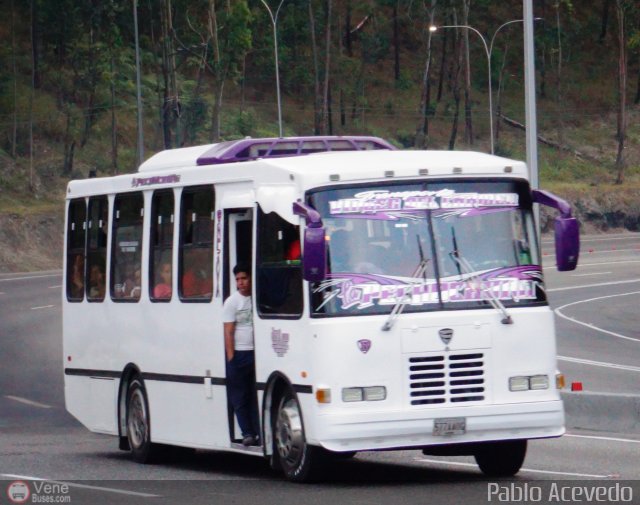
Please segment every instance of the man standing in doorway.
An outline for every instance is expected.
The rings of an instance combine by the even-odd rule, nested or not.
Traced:
[[[227,298],[223,307],[223,321],[226,361],[227,381],[228,385],[227,390],[242,433],[242,442],[244,446],[259,445],[259,435],[260,431],[255,390],[254,340],[253,331],[251,289],[251,270],[248,264],[238,264],[233,270],[236,282],[237,291]]]

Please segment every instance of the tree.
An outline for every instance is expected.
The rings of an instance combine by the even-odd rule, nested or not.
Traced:
[[[429,7],[425,2],[425,7],[428,17],[428,23],[426,33],[427,38],[426,43],[426,54],[422,81],[421,86],[420,113],[421,122],[416,134],[415,145],[423,148],[427,147],[427,143],[429,122],[429,116],[431,112],[430,99],[430,77],[432,53],[432,40],[433,32],[428,28],[435,25],[434,21],[436,12],[437,0],[430,0]]]
[[[211,59],[207,67],[212,72],[214,83],[214,103],[211,121],[211,136],[214,143],[220,139],[220,125],[223,95],[225,81],[229,78],[237,78],[239,74],[239,68],[251,46],[251,33],[250,26],[252,19],[246,0],[228,0],[221,2],[214,0],[209,0],[208,17],[208,33],[211,46]]]
[[[461,98],[460,93],[459,77],[462,65],[462,48],[461,37],[457,28],[452,42],[454,56],[451,61],[451,69],[449,73],[449,87],[452,93],[454,101],[454,112],[452,118],[452,122],[451,131],[449,139],[449,150],[454,150],[457,136],[460,110],[460,102]],[[458,24],[457,19],[457,13],[455,7],[452,13],[454,26]]]
[[[618,28],[617,33],[618,51],[618,109],[617,134],[618,146],[616,160],[616,184],[621,184],[624,180],[625,159],[624,154],[626,135],[627,122],[626,115],[626,87],[627,73],[626,46],[627,42],[625,28],[625,0],[616,0],[615,4]]]

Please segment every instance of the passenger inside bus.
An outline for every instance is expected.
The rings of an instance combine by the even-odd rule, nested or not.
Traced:
[[[89,283],[90,286],[89,291],[89,297],[96,299],[103,299],[105,294],[105,277],[103,267],[97,264],[93,264],[90,270]]]
[[[184,273],[182,277],[182,296],[187,297],[198,297],[211,295],[212,291],[212,268],[208,261],[210,249],[200,248],[196,248],[184,253]]]
[[[124,267],[125,273],[125,280],[119,284],[116,284],[114,288],[116,298],[135,299],[139,299],[141,291],[141,272],[140,268],[133,269],[132,265],[127,265]]]
[[[172,294],[172,265],[168,262],[163,262],[160,267],[158,274],[159,280],[156,284],[154,288],[153,293],[154,298],[159,299],[170,299]]]
[[[82,298],[84,294],[84,254],[79,254],[75,256],[73,262],[72,271],[70,277],[70,296],[73,298]]]

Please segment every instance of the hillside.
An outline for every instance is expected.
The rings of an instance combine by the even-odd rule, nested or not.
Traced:
[[[96,10],[71,1],[39,0],[35,12],[15,1],[0,22],[0,191],[0,272],[60,267],[63,201],[67,180],[86,177],[93,169],[99,177],[136,170],[135,38],[131,28],[130,2],[115,1]],[[487,61],[478,37],[469,35],[469,89],[465,87],[465,47],[462,29],[439,30],[431,39],[432,54],[427,95],[422,85],[431,20],[427,2],[368,0],[290,0],[283,8],[278,25],[284,135],[323,133],[379,135],[404,148],[489,150]],[[617,183],[618,119],[619,101],[617,20],[612,1],[605,19],[602,1],[586,0],[578,8],[567,2],[552,3],[542,0],[534,2],[535,14],[545,19],[536,28],[540,184],[572,202],[585,231],[640,230],[640,108],[636,102],[640,70],[638,51],[638,7],[629,1],[625,14],[626,124],[622,183]],[[259,2],[233,0],[231,12],[218,7],[216,32],[207,31],[207,3],[165,0],[139,8],[145,158],[161,149],[250,136],[278,136],[271,26]],[[496,154],[525,159],[525,133],[516,125],[524,123],[522,27],[517,22],[498,33],[492,55],[493,108],[505,117],[496,123]],[[471,1],[467,22],[489,38],[497,27],[522,15],[522,1]],[[462,24],[465,0],[436,3],[433,20],[437,24]],[[423,135],[423,103],[427,104],[428,133]],[[216,40],[220,57],[211,53]],[[329,58],[329,75],[323,72]]]

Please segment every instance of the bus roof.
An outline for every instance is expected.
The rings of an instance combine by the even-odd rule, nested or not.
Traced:
[[[199,166],[241,162],[269,158],[298,156],[321,152],[375,150],[395,150],[394,146],[381,138],[366,136],[306,136],[302,137],[270,138],[248,138],[194,147],[165,150],[155,155],[140,165],[138,172],[145,172],[170,169],[176,166],[176,162],[184,163],[190,161]]]
[[[111,177],[70,181],[67,193],[68,198],[139,189],[212,183],[251,182],[255,188],[266,185],[283,185],[296,186],[298,193],[316,187],[352,182],[405,180],[423,178],[509,177],[528,179],[525,162],[477,152],[459,151],[369,150],[365,151],[325,152],[300,156],[268,158],[240,163],[228,163],[205,166],[196,163],[212,146],[197,146],[160,152],[145,163],[155,159],[153,165],[149,163],[142,172]]]

